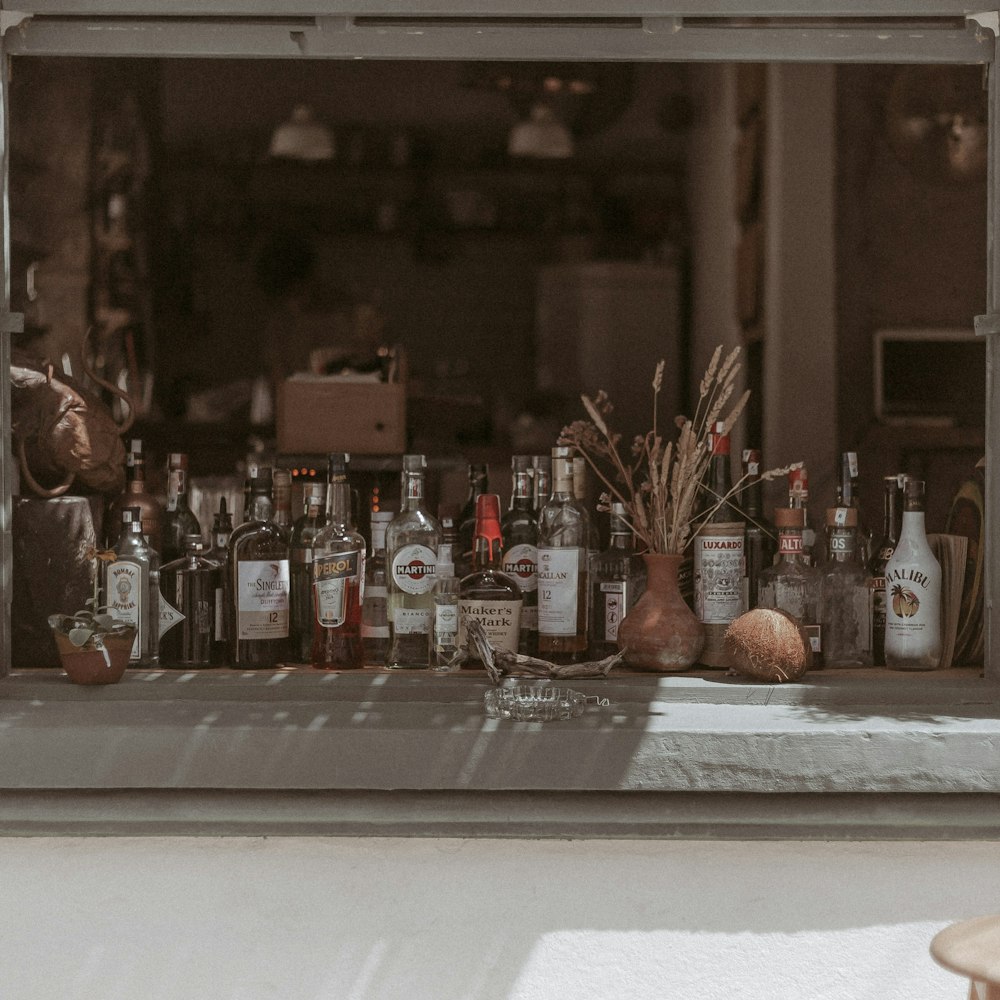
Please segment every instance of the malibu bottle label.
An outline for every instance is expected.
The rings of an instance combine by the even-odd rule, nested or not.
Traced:
[[[243,640],[288,638],[289,630],[289,596],[290,590],[289,563],[286,558],[272,561],[241,561],[238,565],[237,638]]]
[[[395,586],[402,592],[413,595],[427,594],[432,590],[435,580],[437,556],[435,552],[427,546],[419,544],[409,544],[401,547],[394,555],[392,561],[392,579]]]

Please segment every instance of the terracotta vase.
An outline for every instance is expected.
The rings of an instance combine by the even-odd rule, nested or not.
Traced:
[[[680,555],[645,554],[643,558],[647,569],[646,590],[620,624],[618,632],[618,647],[625,651],[625,660],[630,669],[663,672],[684,670],[696,662],[702,650],[705,639],[703,627],[682,597],[678,585],[678,573],[684,557]]]
[[[134,628],[120,634],[107,636],[104,640],[105,650],[97,649],[91,641],[81,647],[75,646],[65,634],[53,632],[59,653],[62,668],[73,683],[84,685],[110,684],[120,681],[128,665],[134,638]]]

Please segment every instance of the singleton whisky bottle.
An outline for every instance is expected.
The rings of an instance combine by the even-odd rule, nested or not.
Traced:
[[[147,490],[142,439],[132,438],[126,458],[126,487],[124,493],[111,502],[105,516],[107,546],[111,547],[117,539],[122,521],[122,512],[125,507],[139,507],[141,514],[142,530],[151,548],[159,554],[162,549],[163,508],[157,498]]]
[[[573,463],[569,448],[559,446],[552,449],[552,494],[542,508],[539,519],[538,568],[538,652],[540,657],[559,663],[582,659],[588,646],[588,599],[589,591],[587,550],[589,527],[587,511],[577,503],[573,491]]]
[[[433,599],[437,552],[442,539],[441,527],[438,521],[426,508],[424,497],[425,456],[417,454],[403,456],[401,509],[388,526],[386,536],[389,606],[390,644],[385,666],[395,669],[427,668],[434,606]]]
[[[204,544],[200,534],[189,534],[185,540],[185,555],[160,567],[160,589],[164,598],[178,613],[179,619],[168,631],[161,635],[159,651],[160,665],[170,667],[202,667],[211,665],[211,652],[214,639],[215,595],[221,568],[204,554]]]
[[[742,473],[747,483],[742,492],[742,514],[745,520],[745,602],[747,611],[758,607],[759,576],[762,570],[773,564],[777,546],[777,533],[772,523],[764,516],[761,483],[759,478],[761,471],[761,452],[756,449],[744,449],[742,456]]]
[[[393,516],[389,511],[379,510],[371,513],[371,552],[366,564],[364,593],[362,605],[362,640],[366,664],[384,665],[389,646],[388,598],[385,541],[387,527]]]
[[[308,482],[303,485],[302,502],[302,513],[292,527],[289,546],[291,581],[291,626],[293,654],[298,662],[308,663],[312,654],[314,609],[313,604],[313,566],[314,546],[316,535],[327,522],[326,507],[327,486],[320,482]],[[333,463],[331,455],[330,467],[332,472]]]
[[[164,563],[180,558],[184,553],[184,540],[188,534],[201,534],[201,527],[188,502],[188,456],[183,453],[170,453],[168,457],[167,472],[167,502],[163,525],[163,549],[161,556]]]
[[[159,556],[146,541],[141,524],[141,508],[127,507],[122,510],[121,531],[113,550],[114,560],[101,563],[104,602],[115,617],[136,626],[136,633],[129,661],[142,666],[155,666],[158,662],[159,630]]]
[[[925,528],[924,481],[906,476],[903,485],[903,511],[900,538],[886,566],[885,573],[887,598],[885,648],[886,665],[891,668],[907,670],[931,670],[938,667],[942,650],[941,609],[942,570],[928,543]]]
[[[214,607],[214,634],[212,646],[212,664],[219,665],[227,663],[229,659],[230,622],[228,616],[228,605],[226,599],[226,582],[228,575],[228,547],[233,528],[232,517],[228,511],[226,498],[221,496],[218,511],[215,515],[212,531],[212,545],[207,555],[219,568],[216,584]]]
[[[276,666],[289,657],[290,603],[290,581],[288,540],[285,532],[273,522],[271,467],[259,466],[251,483],[249,520],[234,530],[229,543],[229,588],[228,611],[232,625],[231,662],[234,667],[263,668]]]
[[[531,456],[515,455],[512,459],[512,493],[509,507],[501,520],[501,532],[504,546],[501,563],[501,569],[517,583],[522,595],[518,652],[534,656],[537,652],[537,592],[538,588],[537,559],[538,526],[532,507]]]
[[[458,646],[469,654],[465,666],[482,666],[482,662],[468,636],[468,623],[474,619],[482,625],[493,649],[517,652],[520,636],[521,593],[516,581],[501,570],[502,537],[501,533],[499,496],[495,494],[481,494],[477,500],[473,571],[460,580],[458,611]]]
[[[329,455],[329,476],[327,500],[327,524],[317,532],[313,544],[313,599],[314,613],[311,661],[314,667],[346,669],[362,668],[365,662],[361,631],[363,591],[366,548],[365,540],[354,527],[352,513],[352,494],[347,471],[349,456],[344,452]]]
[[[453,551],[456,539],[453,518],[444,515],[441,519],[442,540],[438,548],[433,597],[434,607],[432,637],[429,659],[430,669],[436,672],[450,672],[458,668],[465,655],[459,645],[459,581],[455,574]]]
[[[885,643],[887,600],[885,573],[886,567],[896,547],[900,535],[902,506],[901,501],[901,491],[904,475],[898,474],[884,477],[884,514],[882,535],[873,548],[873,554],[869,564],[869,595],[872,632],[873,663],[877,666],[885,666]]]
[[[591,562],[590,655],[597,660],[618,652],[617,638],[619,625],[645,589],[646,573],[643,561],[634,551],[634,537],[627,520],[625,504],[615,501],[611,506],[609,529],[609,546]]]
[[[722,422],[717,422],[710,435],[711,453],[706,505],[708,513],[693,539],[694,584],[695,613],[704,626],[705,642],[699,661],[707,666],[724,667],[729,665],[724,644],[724,635],[729,625],[746,610],[744,599],[745,551],[745,526],[731,500],[732,484],[730,468],[730,440]]]
[[[456,520],[457,530],[457,538],[454,554],[456,576],[460,578],[471,571],[473,560],[473,548],[476,525],[476,504],[479,496],[488,490],[488,466],[484,464],[470,464],[468,468],[469,492]]]
[[[821,618],[824,667],[862,667],[871,665],[871,624],[869,612],[868,573],[858,559],[860,548],[857,538],[858,510],[852,506],[828,509],[826,521],[828,544],[827,561],[822,569],[821,586]]]

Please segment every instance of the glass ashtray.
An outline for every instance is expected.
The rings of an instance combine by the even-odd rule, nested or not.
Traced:
[[[572,689],[550,686],[519,685],[511,687],[491,688],[484,693],[484,704],[487,717],[493,719],[508,719],[516,721],[553,721],[576,718],[582,715],[588,705],[608,706],[609,701],[595,696],[588,696]]]

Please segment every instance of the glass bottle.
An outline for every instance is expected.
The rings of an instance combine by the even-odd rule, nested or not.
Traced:
[[[742,471],[746,484],[742,491],[742,513],[745,520],[745,603],[747,611],[758,607],[759,575],[763,569],[773,565],[776,549],[776,531],[772,523],[764,516],[761,483],[759,478],[761,471],[761,452],[756,449],[744,449],[742,455]]]
[[[232,625],[231,662],[234,667],[266,668],[275,666],[289,657],[290,603],[290,578],[287,534],[273,521],[272,486],[272,468],[259,465],[252,480],[248,521],[236,528],[230,537],[227,605]]]
[[[840,474],[837,490],[837,507],[848,507],[858,511],[858,521],[855,541],[858,547],[858,562],[865,567],[871,558],[872,536],[861,514],[860,507],[860,474],[857,452],[842,452]],[[847,540],[842,538],[842,542]]]
[[[362,605],[362,641],[366,663],[384,665],[389,646],[390,633],[388,617],[388,602],[385,540],[387,527],[393,516],[392,512],[381,510],[371,513],[371,554],[366,562],[364,595]]]
[[[518,651],[526,655],[535,655],[537,651],[538,616],[537,611],[538,584],[537,561],[538,524],[532,509],[532,497],[531,456],[515,455],[512,459],[512,492],[509,506],[501,521],[501,532],[504,546],[501,563],[502,570],[518,584],[522,597]]]
[[[289,536],[293,525],[291,494],[292,490],[292,479],[290,471],[286,469],[274,468],[272,477],[273,521]]]
[[[887,598],[885,574],[886,567],[896,547],[900,535],[902,510],[901,491],[904,475],[899,474],[884,477],[883,484],[884,497],[883,502],[884,517],[881,537],[873,547],[873,554],[869,564],[869,597],[871,610],[873,663],[878,666],[885,666],[885,636],[887,616]]]
[[[211,536],[212,546],[206,556],[220,568],[217,577],[214,604],[214,635],[212,647],[212,664],[219,665],[227,663],[229,659],[230,624],[226,599],[226,580],[228,572],[228,544],[233,530],[232,517],[228,511],[226,497],[220,497],[219,511],[215,514]]]
[[[460,578],[471,571],[473,560],[473,549],[476,524],[476,504],[478,497],[488,490],[488,466],[484,464],[469,464],[468,471],[469,490],[466,500],[457,517],[457,540],[454,553],[456,575]]]
[[[538,570],[538,656],[554,662],[570,662],[583,658],[588,644],[588,599],[589,593],[587,551],[589,532],[588,513],[574,498],[572,458],[568,447],[558,446],[552,449],[552,493],[542,508],[539,519]]]
[[[615,500],[611,506],[609,529],[609,547],[591,562],[590,655],[597,660],[618,652],[617,640],[619,624],[645,590],[646,574],[643,560],[634,551],[634,535],[628,523],[625,505]]]
[[[137,629],[130,656],[130,662],[142,666],[155,666],[158,662],[159,628],[159,556],[146,541],[141,522],[142,510],[138,507],[125,507],[121,513],[121,531],[113,549],[115,556],[111,561],[101,562],[104,602],[115,617],[134,625]]]
[[[543,507],[551,494],[551,475],[552,463],[550,455],[534,455],[532,459],[532,510],[537,520]]]
[[[453,551],[457,536],[452,518],[444,515],[441,519],[442,540],[438,548],[433,599],[434,606],[432,639],[429,658],[429,667],[436,672],[449,672],[457,669],[465,655],[459,645],[459,581],[455,574]]]
[[[808,472],[804,464],[799,467],[788,472],[788,507],[792,509],[799,509],[803,511],[803,526],[802,533],[804,554],[811,565],[817,562],[815,550],[816,546],[816,533],[809,523],[809,489]]]
[[[822,651],[819,617],[821,594],[820,570],[814,566],[804,550],[803,532],[805,521],[805,509],[800,507],[782,508],[775,509],[775,523],[778,530],[778,561],[761,572],[759,579],[759,607],[783,610],[797,620],[807,633],[814,656],[814,665],[818,665],[818,658]]]
[[[361,626],[366,547],[365,540],[353,525],[352,508],[352,494],[347,471],[348,456],[345,452],[329,455],[329,480],[327,498],[327,524],[316,533],[313,543],[313,640],[311,658],[313,666],[324,668],[354,669],[363,667],[365,662],[361,633]]]
[[[588,481],[586,459],[581,456],[573,456],[573,493],[578,504],[588,512],[587,555],[588,563],[600,553],[600,536],[596,518],[591,515],[591,509],[588,503]]]
[[[188,502],[188,456],[183,453],[170,453],[168,457],[167,470],[167,502],[162,531],[163,549],[161,556],[164,563],[172,561],[184,555],[185,537],[190,534],[201,534],[201,527]]]
[[[161,633],[159,651],[160,665],[170,667],[202,667],[210,665],[215,631],[215,596],[221,568],[215,561],[206,557],[204,543],[200,534],[189,534],[185,539],[185,555],[162,566],[160,572],[160,590],[166,601],[178,611],[178,619],[169,630]]]
[[[326,523],[326,502],[327,486],[321,482],[310,481],[303,485],[302,501],[303,511],[292,527],[289,545],[291,584],[291,630],[293,653],[298,662],[308,663],[312,654],[314,609],[313,604],[313,568],[314,546],[316,535]]]
[[[869,615],[868,574],[858,558],[860,547],[857,540],[858,510],[853,507],[836,507],[828,510],[826,520],[828,543],[827,559],[822,571],[821,594],[821,618],[824,667],[862,667],[871,665],[871,623]]]
[[[481,623],[491,644],[495,649],[516,652],[520,637],[521,592],[516,582],[501,570],[502,541],[499,496],[495,494],[481,494],[477,499],[473,571],[461,579],[459,586],[459,627],[458,646],[469,654],[464,664],[468,666],[483,665],[474,645],[470,643],[467,631],[469,622],[474,619]]]
[[[705,644],[698,661],[708,666],[720,667],[729,666],[724,644],[724,635],[729,625],[745,611],[743,579],[745,574],[745,529],[744,524],[731,498],[732,482],[730,467],[730,439],[723,422],[717,422],[709,436],[711,453],[706,491],[706,516],[693,539],[694,599],[696,615],[704,627]]]
[[[442,538],[440,522],[426,509],[424,494],[426,458],[420,454],[410,454],[403,457],[401,510],[389,524],[386,534],[387,563],[389,570],[388,582],[390,645],[385,666],[394,669],[427,668],[433,612],[433,589],[438,548]]]
[[[925,482],[908,476],[904,478],[902,527],[899,540],[885,570],[887,598],[885,648],[886,665],[891,668],[909,670],[931,670],[938,666],[942,652],[941,607],[942,574],[940,565],[930,549],[925,530]]]
[[[159,554],[162,548],[163,509],[158,499],[147,489],[142,439],[132,438],[126,458],[126,485],[124,493],[114,499],[109,506],[106,515],[106,539],[109,547],[115,543],[122,521],[122,512],[125,507],[139,507],[141,514],[142,530],[151,548]]]

